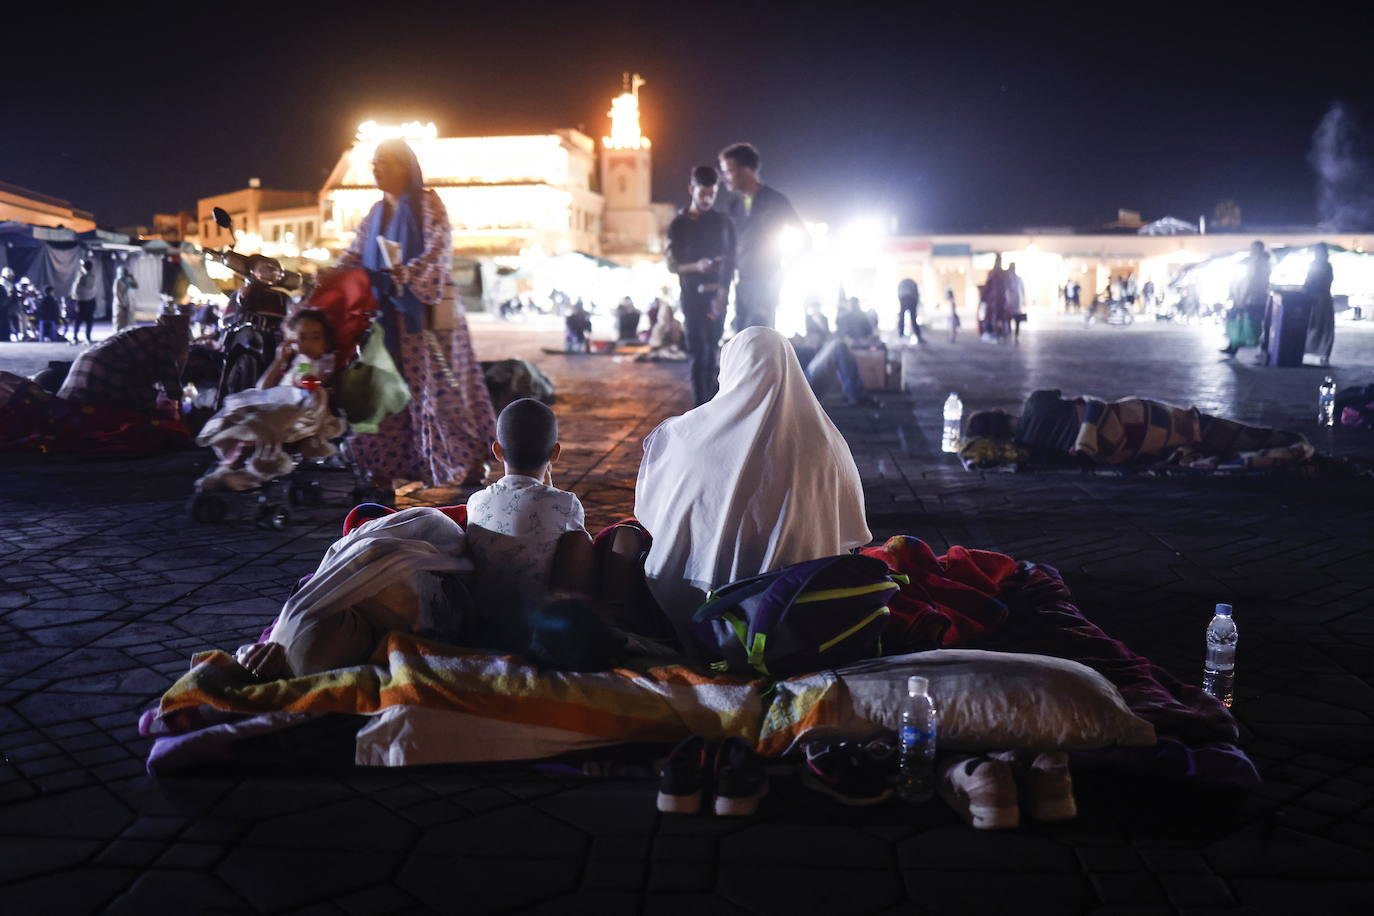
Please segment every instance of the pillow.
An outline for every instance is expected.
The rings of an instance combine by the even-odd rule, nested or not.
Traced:
[[[835,670],[779,681],[760,736],[760,753],[784,754],[806,737],[818,735],[864,737],[882,729],[897,730],[908,675],[927,676],[939,717],[939,746],[943,749],[969,751],[1015,748],[1085,750],[1117,745],[1140,746],[1157,743],[1153,725],[1132,713],[1115,687],[1103,676],[1078,662],[1049,656],[962,649],[943,649],[871,660]]]

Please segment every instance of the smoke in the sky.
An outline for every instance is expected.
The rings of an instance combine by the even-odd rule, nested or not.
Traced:
[[[1323,226],[1340,231],[1356,231],[1374,228],[1374,161],[1354,113],[1343,103],[1335,101],[1320,121],[1314,135],[1308,159],[1317,174],[1317,199],[1319,220]]]

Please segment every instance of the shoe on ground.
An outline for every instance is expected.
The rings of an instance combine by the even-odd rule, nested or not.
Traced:
[[[691,736],[678,744],[670,754],[661,771],[660,785],[657,797],[657,809],[663,813],[694,814],[699,813],[705,788],[707,760],[705,739],[700,736]]]
[[[720,816],[750,816],[756,812],[760,801],[768,791],[768,778],[761,759],[755,754],[751,744],[740,737],[729,737],[722,742],[717,751],[714,768],[715,788],[714,812]]]
[[[887,778],[895,764],[895,743],[890,739],[875,739],[867,744],[844,742],[809,741],[803,746],[804,760],[800,773],[802,784],[808,788],[822,793],[847,806],[871,806],[889,801],[895,793]]]
[[[1006,761],[983,756],[975,757],[958,756],[945,761],[940,767],[936,790],[949,806],[976,829],[1009,829],[1019,826],[1019,811],[1017,787],[1011,765]]]
[[[1067,751],[1038,753],[1025,768],[1021,785],[1027,813],[1035,820],[1049,822],[1068,820],[1076,817],[1077,813]]]

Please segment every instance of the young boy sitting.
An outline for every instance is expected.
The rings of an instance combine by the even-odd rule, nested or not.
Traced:
[[[555,415],[545,404],[527,397],[513,402],[500,412],[497,422],[497,441],[492,444],[493,456],[505,465],[505,475],[494,484],[472,495],[468,502],[468,552],[476,567],[474,597],[481,616],[479,642],[497,648],[520,651],[528,641],[530,616],[555,595],[592,593],[593,566],[591,538],[584,529],[584,510],[576,495],[553,487],[551,467],[561,452]]]

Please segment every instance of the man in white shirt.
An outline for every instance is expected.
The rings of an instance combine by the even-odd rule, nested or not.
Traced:
[[[546,405],[528,397],[509,404],[497,418],[497,441],[491,445],[494,457],[505,464],[505,476],[468,500],[468,551],[476,567],[475,596],[482,622],[481,643],[507,649],[520,649],[528,636],[528,617],[558,593],[590,594],[592,587],[591,539],[584,528],[584,510],[576,495],[553,487],[550,468],[560,454],[556,417]]]

